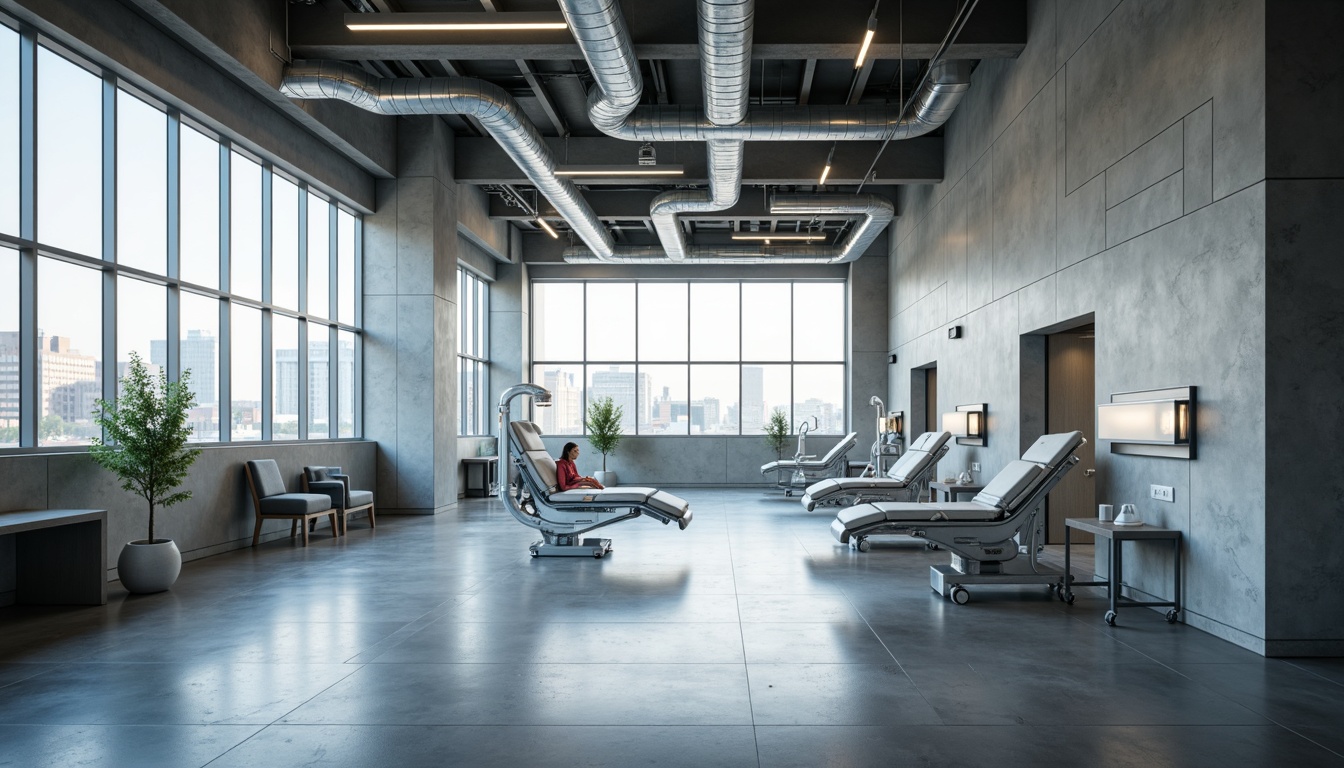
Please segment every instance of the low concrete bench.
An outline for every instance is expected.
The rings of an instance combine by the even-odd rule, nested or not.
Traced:
[[[107,603],[107,510],[79,509],[51,509],[0,512],[0,535],[15,535],[15,577],[17,602],[23,604],[71,604],[102,605]]]

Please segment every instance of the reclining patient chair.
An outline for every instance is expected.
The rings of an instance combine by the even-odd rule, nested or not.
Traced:
[[[843,477],[847,466],[847,453],[857,442],[857,432],[852,432],[847,435],[821,459],[812,459],[801,456],[791,459],[773,461],[761,466],[761,475],[768,477],[770,472],[777,472],[775,482],[776,488],[784,490],[786,496],[792,496],[795,489],[804,489],[819,480],[834,477]]]
[[[825,479],[807,487],[802,499],[803,505],[809,512],[820,506],[850,506],[861,503],[880,501],[917,501],[927,493],[928,483],[938,462],[949,450],[950,432],[926,432],[914,440],[908,449],[882,477],[840,478]]]
[[[970,601],[964,584],[1046,584],[1057,590],[1063,583],[1064,574],[1037,564],[1037,552],[1043,544],[1041,507],[1047,494],[1079,460],[1074,454],[1086,442],[1080,431],[1041,436],[1019,460],[1012,461],[970,502],[926,503],[922,504],[881,502],[860,504],[843,509],[830,527],[837,540],[861,548],[865,537],[878,534],[903,534],[925,539],[951,550],[951,565],[931,566],[931,588],[960,605]],[[1020,543],[1019,532],[1027,532],[1025,545]],[[1017,557],[1026,553],[1025,563]]]
[[[643,515],[649,516],[666,524],[675,521],[683,531],[691,522],[692,514],[687,501],[668,493],[649,487],[616,487],[599,490],[589,489],[557,491],[556,465],[542,443],[540,430],[536,424],[526,421],[508,421],[505,411],[503,422],[507,425],[510,484],[505,493],[505,502],[514,516],[525,525],[538,529],[545,538],[529,546],[532,556],[590,556],[601,559],[611,548],[611,539],[579,538],[584,532]]]

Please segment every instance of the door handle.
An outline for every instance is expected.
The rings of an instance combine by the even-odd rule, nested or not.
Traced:
[[[1087,469],[1083,471],[1085,477],[1093,477],[1096,473],[1096,469]]]

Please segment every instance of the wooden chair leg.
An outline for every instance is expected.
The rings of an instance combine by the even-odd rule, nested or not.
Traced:
[[[370,524],[371,529],[376,528],[375,515],[375,508],[372,504],[368,510],[368,517]]]
[[[309,540],[309,528],[306,519],[301,527],[302,533],[302,543],[304,547],[308,546]]]
[[[261,532],[263,519],[258,515],[254,529],[254,534],[252,542],[253,547],[257,546],[259,542],[259,537]]]
[[[339,523],[337,513],[333,512],[328,515],[333,533],[333,538],[338,538],[341,534],[341,526]]]

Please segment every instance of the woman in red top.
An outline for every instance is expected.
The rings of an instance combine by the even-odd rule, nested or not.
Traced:
[[[579,475],[574,461],[579,457],[579,448],[575,443],[569,442],[564,445],[561,454],[561,458],[556,462],[557,470],[558,487],[561,492],[573,489],[602,489],[604,486],[591,477]]]

